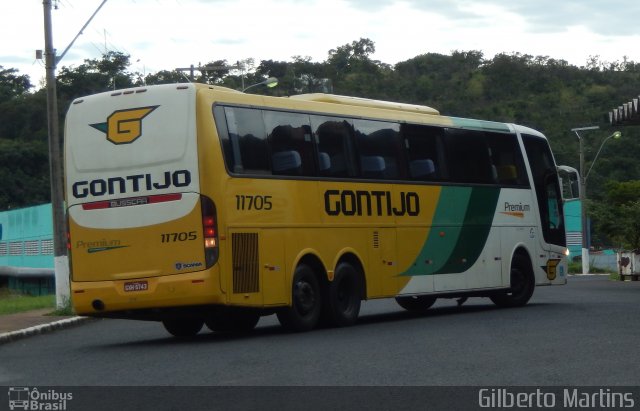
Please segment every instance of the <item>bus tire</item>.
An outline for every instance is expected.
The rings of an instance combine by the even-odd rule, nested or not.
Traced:
[[[322,299],[318,279],[314,272],[308,265],[300,264],[296,269],[293,277],[292,286],[292,302],[291,306],[282,308],[277,311],[277,316],[279,321],[284,328],[289,331],[301,332],[313,329],[317,325],[322,309]]]
[[[329,326],[345,327],[354,324],[357,320],[361,306],[361,282],[357,270],[349,263],[343,262],[338,265],[335,271],[334,278],[328,285],[325,301],[323,305],[323,316]]]
[[[202,329],[204,322],[202,319],[194,318],[173,318],[171,319],[166,319],[162,321],[165,328],[170,334],[176,337],[192,337],[198,334],[201,329]]]
[[[396,297],[395,299],[398,304],[401,307],[410,312],[420,314],[424,313],[434,304],[438,297],[426,295],[417,295],[415,296],[406,296]]]
[[[531,265],[526,257],[519,255],[515,255],[512,260],[510,274],[510,290],[489,296],[493,303],[500,307],[515,307],[524,306],[530,299],[533,294],[535,287],[535,279]]]
[[[260,314],[256,312],[247,310],[233,309],[225,308],[206,318],[205,320],[205,324],[212,332],[247,332],[253,330],[259,321],[260,317]]]

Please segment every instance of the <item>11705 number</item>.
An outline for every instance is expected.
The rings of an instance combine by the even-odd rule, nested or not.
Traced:
[[[161,243],[179,242],[197,240],[197,235],[196,231],[191,231],[187,232],[165,233],[161,234]]]
[[[236,195],[236,206],[237,210],[272,210],[272,196],[268,195],[264,196],[260,195]]]

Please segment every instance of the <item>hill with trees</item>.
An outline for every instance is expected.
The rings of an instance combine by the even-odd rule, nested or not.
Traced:
[[[426,53],[392,65],[371,58],[376,49],[373,41],[363,38],[329,50],[325,61],[313,62],[309,57],[295,56],[289,61],[247,59],[230,65],[226,60],[214,60],[195,69],[193,81],[239,89],[272,76],[280,80],[277,88],[253,88],[251,92],[282,96],[310,92],[323,92],[425,105],[437,108],[442,114],[521,124],[541,131],[548,137],[558,163],[578,167],[578,138],[569,130],[576,127],[600,125],[601,129],[584,135],[587,164],[593,159],[603,140],[614,131],[605,117],[609,110],[640,94],[640,64],[630,61],[602,62],[596,55],[579,68],[563,60],[517,53],[503,53],[487,59],[481,51],[454,51],[449,55]],[[46,90],[34,88],[29,77],[14,69],[0,67],[0,211],[49,202],[46,102]],[[625,127],[620,140],[610,140],[604,147],[587,181],[599,241],[618,246],[634,246],[620,234],[618,223],[609,219],[627,220],[627,214],[640,212],[640,165],[636,155],[640,146],[640,131],[638,127]],[[189,81],[190,73],[168,70],[144,75],[130,70],[130,56],[117,52],[109,52],[100,59],[89,59],[77,67],[63,67],[58,70],[57,81],[61,129],[64,123],[64,114],[72,99],[85,95],[125,87]]]

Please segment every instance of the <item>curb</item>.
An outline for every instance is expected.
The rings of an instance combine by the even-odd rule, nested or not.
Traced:
[[[90,317],[75,316],[75,317],[68,318],[53,322],[30,327],[20,330],[3,333],[0,334],[0,345],[13,341],[35,335],[42,334],[59,329],[69,328],[70,327],[94,319]]]

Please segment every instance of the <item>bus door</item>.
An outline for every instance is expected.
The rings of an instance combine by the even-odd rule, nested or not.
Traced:
[[[545,139],[523,133],[522,137],[531,169],[532,177],[538,204],[538,209],[542,234],[539,238],[538,245],[540,249],[534,262],[534,267],[541,267],[544,271],[544,279],[548,281],[565,281],[566,266],[562,264],[566,245],[565,225],[562,202],[562,197],[557,170],[548,144]]]

